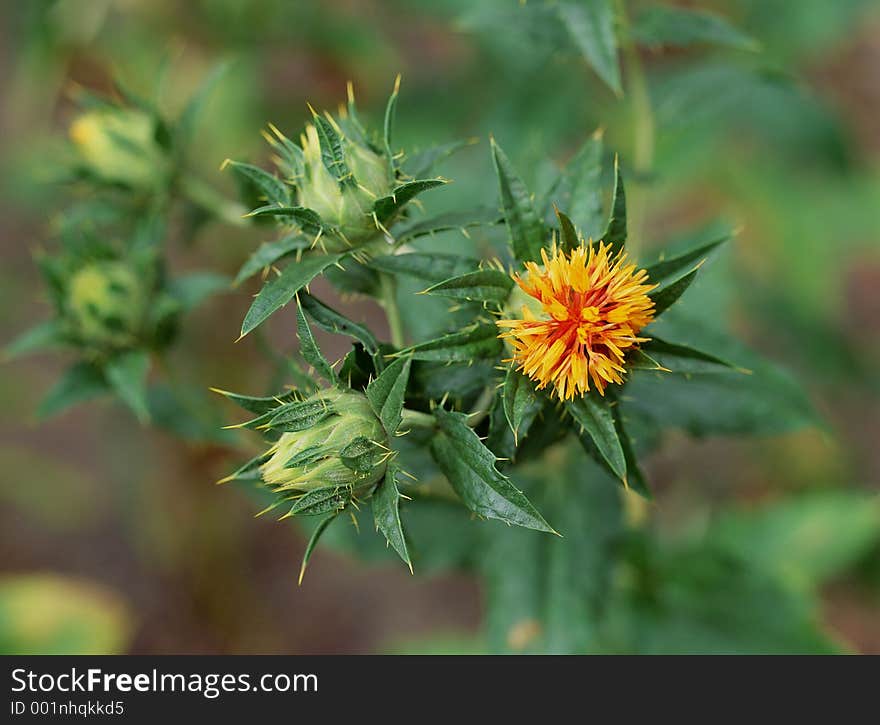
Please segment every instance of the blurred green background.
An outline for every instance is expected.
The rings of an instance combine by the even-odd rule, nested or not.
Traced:
[[[641,253],[720,217],[742,230],[692,295],[702,314],[723,318],[751,346],[797,375],[825,424],[806,428],[765,413],[760,438],[688,438],[688,411],[669,411],[682,428],[644,461],[656,501],[630,507],[631,521],[670,541],[710,535],[784,581],[815,626],[842,650],[880,653],[880,60],[880,7],[867,0],[723,0],[683,4],[715,10],[760,44],[729,42],[725,48],[643,48],[657,138],[653,174],[632,181]],[[352,79],[364,113],[376,120],[397,72],[404,74],[397,126],[402,145],[417,148],[456,138],[480,139],[439,169],[455,183],[427,201],[434,211],[477,200],[496,203],[487,139],[492,132],[535,188],[549,164],[563,161],[598,126],[625,161],[633,155],[634,110],[599,83],[575,48],[530,19],[544,3],[450,0],[351,0],[234,2],[230,0],[37,0],[3,5],[0,25],[2,107],[0,228],[3,343],[48,313],[31,255],[47,238],[67,192],[50,182],[74,109],[67,92],[75,84],[108,93],[116,76],[147,95],[162,73],[162,104],[173,114],[218,60],[231,64],[201,118],[194,157],[204,178],[233,195],[233,183],[219,169],[225,157],[265,164],[269,152],[258,131],[271,121],[292,136],[307,118],[306,104],[334,109]],[[224,445],[182,442],[161,431],[143,428],[123,409],[108,402],[84,405],[38,427],[32,412],[63,366],[57,357],[45,355],[0,367],[0,652],[277,653],[481,650],[487,597],[477,577],[437,564],[415,578],[391,560],[367,564],[347,553],[319,548],[302,588],[295,581],[305,539],[292,525],[254,518],[254,504],[242,490],[212,486],[239,454]],[[232,345],[251,290],[218,297],[189,318],[172,357],[176,376],[194,386],[250,391],[265,389],[271,368],[254,339]],[[175,269],[211,268],[231,274],[266,235],[213,223],[202,227],[192,244],[171,246]],[[768,631],[740,623],[713,641],[722,650],[782,650]],[[288,350],[294,338],[289,314],[269,324],[275,348]],[[694,634],[671,628],[653,650],[687,650]],[[384,324],[374,305],[357,300],[344,303],[352,316]],[[681,584],[700,566],[691,556],[667,560]],[[471,242],[452,234],[435,243],[460,249]],[[339,339],[322,338],[331,359],[343,352]],[[759,619],[783,617],[769,598]],[[733,600],[726,607],[747,610],[759,600]],[[669,600],[688,619],[688,602],[677,602],[674,587]],[[216,401],[218,427],[228,409]],[[724,598],[723,585],[703,596]]]

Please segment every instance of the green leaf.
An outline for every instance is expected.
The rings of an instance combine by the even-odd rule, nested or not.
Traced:
[[[300,343],[300,353],[305,361],[314,368],[317,373],[333,384],[338,382],[337,375],[318,347],[303,311],[302,304],[297,305],[297,333]]]
[[[581,245],[581,241],[578,236],[577,232],[570,218],[556,208],[555,212],[560,225],[560,239],[559,241],[560,247],[564,252],[569,253]]]
[[[253,186],[259,195],[263,197],[268,204],[284,207],[290,205],[291,199],[289,188],[285,183],[272,174],[259,167],[250,164],[238,162],[227,159],[223,164],[223,168],[228,168],[243,181]]]
[[[226,276],[208,272],[197,272],[172,279],[168,286],[168,291],[181,306],[183,310],[190,310],[194,308],[211,295],[221,291],[227,291],[230,286],[230,281]]]
[[[642,351],[647,354],[659,365],[674,373],[686,374],[719,372],[720,370],[741,369],[732,363],[709,353],[698,350],[690,346],[667,342],[653,335],[650,341],[642,344]]]
[[[478,323],[460,332],[449,334],[439,338],[421,343],[402,350],[398,354],[410,355],[415,360],[450,361],[470,361],[476,358],[490,358],[498,355],[501,350],[502,345],[498,337],[498,328],[493,324]]]
[[[192,139],[195,129],[197,119],[204,109],[212,92],[229,68],[229,62],[220,62],[213,67],[211,71],[207,74],[194,94],[190,97],[185,106],[175,125],[174,136],[175,143],[180,147],[187,145]]]
[[[829,490],[804,493],[795,498],[759,506],[726,511],[710,526],[707,536],[713,544],[744,559],[753,565],[811,586],[818,586],[852,568],[880,542],[880,500],[865,493],[841,490]]]
[[[285,517],[321,515],[333,512],[334,514],[340,512],[350,503],[352,496],[352,489],[347,486],[330,486],[312,490],[295,499],[293,504]]]
[[[666,278],[690,266],[694,263],[706,258],[708,254],[731,238],[728,233],[709,242],[675,256],[669,259],[663,259],[644,268],[651,282],[656,282]]]
[[[313,210],[302,207],[268,205],[255,209],[244,216],[248,218],[254,217],[275,216],[282,217],[282,221],[296,225],[305,233],[315,237],[327,230],[332,231],[332,227],[324,224],[319,214]]]
[[[595,393],[589,393],[581,397],[567,401],[564,406],[578,427],[593,441],[602,457],[617,477],[623,481],[626,477],[626,462],[624,454],[615,424],[610,401],[606,398],[599,398]]]
[[[105,365],[104,370],[107,382],[117,394],[131,409],[142,423],[149,421],[149,409],[147,399],[147,377],[150,365],[149,353],[142,351],[133,351],[120,354],[110,359]]]
[[[332,123],[325,118],[312,111],[314,124],[317,131],[323,165],[339,183],[341,187],[356,185],[356,181],[345,160],[343,145],[343,140]]]
[[[530,426],[543,406],[543,401],[535,390],[532,382],[524,375],[512,366],[508,368],[503,387],[502,395],[503,411],[506,419],[515,437],[515,442],[521,437],[526,435]]]
[[[297,400],[297,395],[296,391],[285,391],[275,396],[265,396],[261,397],[247,396],[211,387],[211,391],[221,395],[238,405],[246,411],[259,415],[272,411],[280,406]]]
[[[561,537],[529,536],[507,527],[483,526],[484,543],[478,547],[480,569],[485,580],[486,626],[491,651],[566,654],[595,652],[601,643],[603,616],[608,608],[615,568],[619,560],[619,541],[624,528],[619,490],[602,470],[565,449],[561,454],[557,448],[551,463],[530,464],[519,469],[524,485],[537,503],[559,529]]]
[[[639,43],[650,46],[675,46],[684,47],[697,44],[705,44],[733,48],[738,50],[755,51],[759,49],[759,45],[755,40],[732,25],[724,18],[710,11],[660,5],[651,5],[644,9],[635,20],[632,31],[635,38]]]
[[[281,259],[295,252],[309,249],[312,245],[311,241],[298,232],[274,241],[263,243],[246,261],[240,269],[233,282],[233,286],[237,286],[247,279]]]
[[[285,305],[302,289],[326,269],[343,258],[342,254],[329,255],[316,254],[305,255],[299,260],[286,266],[279,276],[271,280],[264,285],[249,308],[242,325],[241,336],[242,338],[262,323],[273,313]]]
[[[264,427],[280,432],[298,432],[309,428],[337,412],[325,400],[294,401],[272,411],[241,426],[251,428],[259,426]]]
[[[431,283],[436,283],[472,271],[479,266],[479,260],[452,254],[416,253],[402,254],[376,257],[369,262],[372,268],[388,273],[405,275]]]
[[[383,140],[385,152],[392,167],[396,168],[396,162],[392,146],[393,128],[400,85],[400,75],[398,75],[395,80],[394,88],[387,102],[384,118],[383,129]]]
[[[368,474],[374,471],[386,455],[387,450],[375,441],[365,436],[358,436],[342,448],[339,455],[341,461],[346,467],[359,474]]]
[[[406,390],[409,378],[411,363],[411,357],[399,357],[392,362],[380,375],[367,386],[366,395],[374,411],[381,422],[387,434],[391,436],[395,434],[401,422],[401,412],[403,408]]]
[[[666,310],[675,303],[693,282],[699,270],[699,266],[674,281],[664,286],[649,293],[648,297],[654,301],[654,320],[658,317]]]
[[[610,0],[580,0],[580,2],[559,2],[558,9],[561,20],[586,61],[611,90],[618,96],[622,96],[621,77],[617,54],[617,41],[614,30],[614,10]]]
[[[509,479],[498,471],[495,466],[496,459],[467,424],[467,416],[438,408],[434,412],[438,425],[438,432],[431,441],[431,450],[433,457],[453,488],[468,508],[481,516],[500,520],[506,523],[546,532],[555,533],[522,492],[513,485]]]
[[[264,451],[257,455],[238,467],[235,471],[218,481],[218,485],[238,480],[259,480],[261,476],[259,469],[261,465],[270,458],[270,453]]]
[[[329,525],[337,516],[339,512],[334,512],[321,521],[314,530],[307,544],[302,561],[297,584],[301,585],[303,580],[306,569],[312,554],[320,538],[326,530]]]
[[[441,160],[450,156],[461,149],[471,145],[474,141],[460,140],[434,146],[412,155],[404,159],[402,167],[407,176],[418,179],[431,172],[435,164]]]
[[[497,269],[481,269],[445,280],[426,289],[424,293],[459,299],[486,302],[491,302],[500,304],[506,301],[509,296],[514,283],[509,275]]]
[[[39,405],[37,412],[37,416],[40,420],[44,420],[63,411],[67,408],[95,397],[108,391],[107,383],[101,369],[91,363],[81,362],[68,368]]]
[[[559,176],[555,185],[548,193],[548,200],[564,210],[573,223],[586,239],[599,240],[607,224],[603,208],[603,191],[601,183],[603,148],[603,134],[600,130],[594,132],[567,164]]]
[[[396,481],[399,469],[395,461],[390,461],[384,478],[377,488],[372,497],[372,509],[376,527],[385,536],[386,540],[408,566],[412,573],[412,565],[407,547],[399,511],[399,507],[401,496],[398,489]]]
[[[513,254],[520,261],[540,260],[540,252],[545,244],[545,231],[544,226],[535,209],[533,198],[513,167],[506,155],[493,138],[491,142],[492,155],[499,183],[501,202],[510,237]]]
[[[373,212],[380,223],[385,224],[393,217],[411,200],[423,192],[446,184],[447,180],[439,178],[418,180],[405,183],[396,187],[390,195],[377,199],[373,205]]]
[[[9,360],[44,349],[54,347],[64,343],[64,334],[60,323],[56,320],[49,320],[38,324],[22,333],[8,344],[3,351],[3,358]]]
[[[496,209],[485,207],[478,207],[472,210],[461,212],[449,212],[426,219],[420,219],[395,232],[395,244],[401,245],[413,239],[455,229],[463,231],[470,227],[503,223],[504,219],[501,213]]]
[[[627,233],[627,222],[626,203],[623,179],[619,164],[619,159],[615,155],[614,168],[614,189],[612,197],[610,214],[602,240],[610,245],[614,255],[624,249]]]
[[[375,337],[366,326],[351,320],[311,295],[307,293],[300,293],[299,298],[300,306],[319,327],[330,333],[346,335],[362,343],[365,349],[373,356],[378,352],[379,344]]]

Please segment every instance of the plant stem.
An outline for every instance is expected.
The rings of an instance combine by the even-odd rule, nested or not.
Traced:
[[[219,219],[231,225],[241,227],[248,226],[248,222],[244,219],[247,209],[236,201],[229,200],[204,181],[192,175],[186,175],[180,181],[179,187],[187,199]]]
[[[414,427],[433,428],[436,422],[433,416],[429,414],[404,408],[402,411],[402,424]]]
[[[647,213],[646,206],[647,202],[644,185],[648,182],[653,168],[655,148],[655,121],[641,58],[632,35],[629,21],[623,0],[619,0],[618,5],[621,43],[626,64],[626,96],[629,100],[631,120],[633,131],[633,168],[635,172],[634,185],[630,193],[629,216],[630,233],[627,240],[627,247],[633,257],[637,256],[639,246],[644,236]]]
[[[381,297],[380,302],[385,310],[388,322],[392,344],[397,348],[401,348],[405,346],[405,340],[403,324],[396,298],[396,284],[393,276],[387,273],[380,273]]]
[[[483,421],[490,411],[495,394],[495,387],[491,384],[485,387],[475,404],[473,410],[469,413],[467,422],[470,427],[475,428]]]

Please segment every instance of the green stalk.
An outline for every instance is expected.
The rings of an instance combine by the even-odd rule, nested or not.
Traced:
[[[385,310],[390,331],[391,341],[394,346],[398,348],[405,348],[405,339],[404,330],[396,295],[396,284],[393,276],[387,273],[380,273],[381,297],[380,302]]]
[[[412,427],[433,428],[436,422],[433,416],[429,414],[404,408],[402,411],[402,425]]]
[[[200,207],[212,215],[231,225],[240,227],[249,226],[244,216],[247,212],[246,208],[237,202],[228,199],[218,192],[211,186],[195,176],[187,175],[180,180],[179,187],[185,197],[194,204]]]

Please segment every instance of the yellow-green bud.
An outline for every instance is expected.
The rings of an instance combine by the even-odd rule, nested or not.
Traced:
[[[168,159],[155,137],[155,122],[147,113],[133,109],[104,109],[86,112],[75,119],[70,128],[69,134],[83,161],[92,173],[110,182],[120,183],[137,188],[153,187],[163,179],[168,169]]]
[[[365,396],[358,391],[322,390],[304,402],[309,403],[319,402],[327,407],[327,414],[322,420],[302,431],[284,433],[268,452],[270,458],[260,467],[264,482],[278,492],[304,492],[323,487],[344,486],[366,493],[384,477],[388,454],[387,435]]]
[[[324,221],[338,228],[344,237],[337,239],[330,238],[324,239],[324,245],[328,252],[342,251],[352,246],[359,246],[376,237],[379,232],[372,216],[372,206],[377,199],[389,195],[393,188],[389,159],[366,146],[346,137],[341,137],[344,160],[356,183],[342,184],[327,170],[322,159],[318,133],[314,125],[309,123],[301,139],[303,154],[303,175],[298,185],[298,203],[317,212]]]
[[[116,348],[130,346],[138,337],[144,316],[146,295],[142,282],[133,269],[121,262],[109,261],[88,264],[78,270],[69,281],[67,300],[68,318],[76,336],[84,342],[99,348]]]

